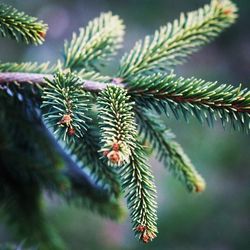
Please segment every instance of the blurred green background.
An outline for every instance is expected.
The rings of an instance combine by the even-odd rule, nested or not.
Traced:
[[[175,180],[153,159],[151,160],[156,179],[158,191],[159,213],[159,234],[157,239],[149,245],[140,244],[135,240],[131,231],[129,219],[122,223],[113,222],[86,211],[67,206],[54,197],[46,198],[48,215],[66,242],[69,250],[126,250],[138,249],[171,250],[217,250],[250,249],[250,148],[249,136],[233,131],[224,131],[218,123],[214,129],[199,125],[195,120],[187,124],[183,121],[177,121],[173,118],[166,121],[178,137],[177,138],[207,181],[207,190],[202,194],[188,194],[182,186]],[[78,27],[86,25],[89,20],[97,16],[101,12],[110,10],[120,15],[125,21],[127,28],[124,47],[119,56],[126,50],[132,47],[136,40],[150,33],[161,25],[178,17],[180,12],[195,9],[210,1],[198,0],[129,0],[125,1],[113,0],[73,0],[69,1],[49,0],[6,0],[3,1],[42,19],[49,24],[49,29],[46,43],[40,47],[22,45],[6,39],[0,39],[0,58],[2,62],[13,61],[37,61],[41,62],[49,60],[55,62],[62,52],[63,43],[65,38],[70,38],[73,31],[77,31]],[[217,80],[221,83],[241,84],[250,88],[250,0],[241,0],[237,3],[239,7],[239,20],[234,26],[226,31],[213,43],[194,55],[185,65],[179,67],[175,70],[179,75],[200,77],[209,80]],[[0,242],[15,242],[5,225],[0,225]],[[106,71],[114,72],[118,64],[118,57]]]

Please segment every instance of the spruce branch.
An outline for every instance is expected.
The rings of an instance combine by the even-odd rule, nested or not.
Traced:
[[[97,62],[99,65],[103,62],[107,61],[109,57],[115,54],[118,48],[120,48],[124,33],[124,26],[122,21],[118,16],[114,16],[111,12],[101,14],[99,18],[96,18],[92,21],[90,21],[86,28],[80,28],[79,35],[73,34],[72,40],[70,42],[66,41],[64,48],[64,68],[70,68],[73,70],[77,70],[83,68],[85,68],[89,70],[96,69]]]
[[[41,21],[34,17],[28,15],[23,12],[20,12],[16,9],[12,7],[5,4],[0,3],[0,35],[4,37],[9,37],[18,41],[22,41],[27,44],[31,43],[36,44],[42,44],[44,41],[48,27],[48,26]]]
[[[190,12],[187,14],[181,14],[180,18],[172,23],[169,23],[157,30],[153,36],[148,36],[143,40],[138,41],[133,49],[122,58],[119,71],[118,76],[127,79],[135,74],[151,71],[161,70],[165,70],[178,64],[182,64],[186,60],[188,56],[197,51],[200,47],[205,45],[219,35],[222,31],[233,23],[237,17],[236,13],[237,9],[235,5],[229,0],[212,0],[210,5],[206,5],[198,10]]]
[[[139,125],[139,133],[142,138],[143,143],[149,142],[152,149],[156,152],[156,156],[173,175],[185,185],[188,191],[193,192],[202,192],[205,187],[205,182],[198,172],[196,170],[189,158],[184,152],[181,146],[174,140],[175,136],[169,129],[168,130],[161,120],[160,117],[156,116],[142,110],[137,110],[136,115],[137,121]]]
[[[85,130],[86,133],[87,127],[87,122],[90,118],[86,114],[88,107],[88,96],[83,90],[78,78],[73,74],[70,73],[66,74],[59,73],[54,77],[53,81],[48,80],[45,88],[44,89],[42,98],[43,100],[42,109],[46,112],[43,112],[43,116],[45,121],[48,125],[48,127],[53,128],[55,134],[57,134],[58,138],[63,140],[68,143],[76,137],[82,137]]]
[[[30,100],[27,102],[14,97],[10,98],[6,93],[1,92],[0,104],[1,108],[0,120],[1,124],[0,136],[1,140],[1,148],[0,153],[3,159],[5,155],[15,156],[14,158],[10,156],[10,160],[15,162],[19,172],[22,171],[22,162],[24,161],[25,167],[25,171],[35,177],[39,176],[39,183],[43,185],[48,189],[52,189],[58,192],[63,190],[67,191],[69,183],[66,181],[69,179],[73,189],[77,186],[85,196],[98,200],[100,196],[105,197],[108,193],[95,183],[78,165],[66,151],[65,151],[52,134],[45,126],[41,119],[41,115],[37,113],[38,106]],[[7,169],[11,162],[8,162],[8,157],[6,157],[6,163],[2,159],[1,164],[2,173],[4,172],[3,168],[5,165]],[[21,147],[17,152],[16,148],[16,144]],[[30,151],[26,152],[26,148],[30,148]],[[28,130],[30,136],[26,136]],[[32,142],[35,137],[36,143]],[[8,126],[11,122],[12,126]],[[3,181],[1,178],[1,184]]]
[[[42,106],[44,119],[48,127],[52,127],[52,128],[58,139],[63,139],[66,143],[66,150],[76,157],[79,165],[82,168],[88,169],[94,181],[107,190],[109,194],[118,197],[121,191],[120,184],[114,171],[101,161],[100,162],[98,153],[99,147],[99,135],[95,126],[94,122],[91,122],[93,114],[90,109],[91,108],[89,104],[90,96],[85,93],[82,88],[82,84],[74,74],[70,73],[59,73],[54,77],[53,81],[48,81],[47,86],[43,92],[43,102]]]
[[[74,33],[71,42],[65,42],[64,59],[55,65],[31,63],[0,63],[0,101],[3,112],[0,112],[0,142],[1,146],[0,155],[0,200],[4,202],[10,194],[18,199],[13,210],[12,218],[18,218],[16,207],[20,207],[24,215],[30,193],[34,201],[35,210],[28,210],[32,216],[33,242],[41,239],[36,237],[36,233],[41,231],[46,245],[50,234],[44,226],[38,201],[43,189],[56,192],[71,202],[75,202],[112,218],[120,218],[122,211],[119,201],[121,192],[125,193],[135,234],[141,240],[146,243],[155,238],[157,233],[156,196],[156,189],[152,172],[146,161],[146,150],[142,145],[148,141],[156,153],[158,159],[192,192],[201,192],[205,187],[205,183],[177,142],[158,116],[153,115],[155,111],[169,115],[170,109],[177,119],[182,115],[187,121],[190,115],[194,116],[202,123],[206,122],[212,126],[215,119],[220,119],[224,127],[229,124],[235,129],[239,129],[250,132],[250,91],[239,86],[223,85],[194,78],[182,78],[166,71],[172,67],[185,61],[187,57],[212,40],[236,20],[236,6],[230,0],[211,0],[211,4],[185,15],[181,15],[180,19],[159,29],[154,35],[138,42],[132,51],[124,56],[120,65],[120,69],[115,78],[100,74],[98,68],[113,55],[121,45],[124,29],[124,25],[118,16],[113,16],[110,12],[104,14],[90,22],[86,28],[81,28],[78,36]],[[0,34],[29,42],[40,43],[46,31],[46,25],[37,26],[37,21],[22,13],[0,4]],[[45,139],[50,132],[57,133],[51,142]],[[16,191],[16,187],[13,183],[13,177],[16,181],[20,193]],[[25,188],[34,185],[34,190]],[[29,33],[32,26],[35,33]],[[137,120],[139,131],[135,128]],[[3,25],[6,20],[11,23]],[[24,207],[21,201],[25,198]],[[41,36],[39,41],[36,35]],[[15,124],[10,126],[13,120]],[[38,214],[38,220],[34,219]]]
[[[220,119],[224,128],[229,123],[235,130],[242,130],[248,133],[250,128],[250,91],[246,88],[242,89],[241,85],[235,87],[226,84],[220,85],[215,82],[206,82],[200,79],[176,77],[173,73],[169,74],[156,73],[145,76],[146,75],[140,75],[130,79],[130,82],[126,84],[124,83],[111,82],[110,85],[119,86],[127,89],[128,93],[132,95],[135,100],[137,105],[155,109],[158,112],[165,112],[169,116],[169,108],[178,120],[181,115],[187,120],[189,115],[195,116],[201,123],[207,122],[209,126],[213,126],[215,120]],[[45,85],[44,77],[52,80],[53,76],[48,74],[31,74],[7,72],[5,73],[0,73],[0,84],[16,82],[21,83],[37,83],[41,85]],[[104,90],[108,83],[82,79],[83,89],[90,92],[98,92]],[[109,78],[104,77],[105,81]]]
[[[220,119],[224,128],[229,123],[235,130],[242,130],[248,133],[250,129],[250,91],[246,88],[243,89],[241,85],[237,87],[230,85],[218,85],[217,82],[207,82],[201,79],[177,77],[173,74],[168,75],[160,73],[157,73],[145,76],[141,75],[131,79],[128,87],[128,92],[133,96],[138,106],[152,108],[160,113],[164,112],[168,114],[169,109],[171,110],[177,119],[182,116],[187,120],[189,115],[195,116],[202,124],[205,120],[209,125],[213,125],[214,120]]]
[[[154,73],[154,74],[134,76],[128,83],[121,83],[113,81],[108,85],[120,86],[127,89],[128,93],[132,95],[137,105],[154,109],[161,114],[163,112],[169,115],[169,109],[178,120],[182,115],[187,121],[190,114],[195,117],[202,123],[207,122],[209,126],[213,126],[215,120],[220,119],[224,128],[229,124],[236,130],[242,130],[248,133],[250,129],[250,91],[246,88],[243,89],[240,85],[236,87],[224,84],[220,85],[216,82],[207,82],[201,79],[177,77],[175,74]],[[44,78],[53,79],[53,76],[49,74],[33,74],[6,72],[0,74],[0,84],[12,83],[16,82],[20,83],[35,83],[44,86],[46,83]],[[89,92],[98,92],[104,90],[107,86],[106,82],[108,78],[104,77],[105,82],[101,82],[81,79],[83,89]]]
[[[147,243],[156,237],[157,230],[156,225],[157,216],[156,213],[156,204],[155,197],[156,191],[151,172],[149,166],[146,164],[144,150],[137,140],[136,142],[137,134],[133,111],[133,104],[130,100],[130,98],[125,90],[119,87],[109,86],[99,95],[98,100],[99,113],[101,130],[101,140],[102,148],[101,150],[108,159],[111,165],[119,166],[118,170],[121,180],[123,189],[126,194],[127,201],[135,233],[143,242]]]
[[[101,134],[101,144],[102,146],[101,151],[104,157],[108,160],[108,164],[112,166],[120,166],[125,163],[129,161],[129,156],[131,155],[131,151],[135,146],[135,141],[136,127],[134,121],[134,116],[132,111],[133,107],[133,103],[129,101],[130,97],[127,95],[127,91],[119,87],[112,86],[108,86],[97,98],[97,102],[100,120]]]
[[[126,192],[126,196],[128,207],[130,211],[130,215],[133,225],[133,229],[137,237],[145,243],[149,242],[155,238],[157,233],[157,215],[156,211],[157,207],[156,198],[156,188],[154,183],[154,179],[150,168],[146,162],[145,155],[146,155],[142,146],[137,141],[137,144],[133,151],[130,157],[130,163],[122,166],[120,172],[122,183],[122,187]]]
[[[59,145],[57,141],[41,122],[37,124],[36,120],[24,121],[24,115],[22,111],[27,104],[13,98],[9,98],[4,92],[1,92],[1,112],[0,116],[1,128],[0,132],[1,144],[0,156],[1,175],[0,180],[1,186],[0,197],[9,186],[14,184],[6,172],[11,171],[9,167],[14,160],[17,170],[13,172],[17,175],[18,171],[21,172],[20,176],[34,176],[35,181],[39,176],[39,185],[50,191],[53,191],[66,198],[67,201],[82,207],[87,208],[100,214],[115,220],[119,220],[123,218],[125,214],[124,209],[117,198],[121,191],[116,187],[108,188],[102,186],[90,177],[86,167],[80,168],[79,162],[73,161],[71,156]],[[26,112],[34,112],[36,117],[36,106],[31,105]],[[21,152],[15,150],[14,144],[27,145],[22,147]],[[25,151],[27,148],[35,150],[32,154]],[[107,178],[110,184],[112,180],[111,173]],[[17,102],[19,112],[16,112],[15,104]],[[10,156],[11,162],[6,160],[6,155]],[[22,217],[20,217],[15,223],[20,223]],[[30,136],[25,136],[28,130]],[[90,136],[89,142],[94,139]],[[92,156],[98,157],[93,152]],[[96,164],[91,157],[92,163]],[[40,228],[38,222],[36,227]],[[34,137],[36,141],[34,144],[33,139]],[[8,126],[11,121],[12,126]],[[97,176],[101,176],[99,172]],[[97,152],[98,148],[94,151]],[[37,158],[34,157],[38,154]],[[38,159],[39,161],[33,160]]]

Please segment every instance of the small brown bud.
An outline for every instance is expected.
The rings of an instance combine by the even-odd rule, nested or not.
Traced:
[[[226,15],[228,15],[232,14],[233,10],[232,12],[232,9],[226,9],[222,12]]]
[[[206,183],[205,182],[201,176],[199,176],[196,181],[195,186],[195,190],[198,194],[199,193],[204,191],[206,187]]]
[[[111,151],[108,155],[108,159],[113,163],[115,164],[119,163],[120,159],[120,157],[119,153],[115,151]]]
[[[69,128],[68,131],[69,136],[74,136],[75,134],[75,129],[73,128]]]
[[[65,114],[65,116],[64,114],[62,118],[59,123],[60,124],[65,124],[66,126],[70,126],[70,124],[72,121],[72,119],[70,115],[69,114]]]
[[[140,232],[144,232],[146,228],[146,226],[140,225],[136,227],[136,230]]]
[[[42,32],[38,32],[39,36],[44,39],[45,39],[46,35],[46,31],[40,31]]]
[[[142,235],[142,240],[146,245],[150,240],[150,236],[146,233]]]
[[[119,151],[120,147],[118,143],[114,143],[112,147],[113,150],[115,151]]]

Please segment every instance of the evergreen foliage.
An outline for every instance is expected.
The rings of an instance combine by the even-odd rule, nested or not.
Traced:
[[[102,146],[101,151],[106,158],[111,166],[120,166],[128,162],[132,152],[135,147],[136,143],[136,127],[134,122],[133,109],[132,103],[129,102],[129,97],[124,89],[118,87],[110,86],[105,89],[100,95],[97,100],[100,119],[101,133],[101,142]]]
[[[117,50],[120,46],[123,39],[124,30],[124,26],[122,22],[118,16],[113,16],[111,12],[104,13],[98,18],[96,18],[92,21],[90,21],[86,28],[81,28],[78,35],[74,33],[70,42],[66,41],[64,48],[64,58],[65,56],[64,64],[65,68],[78,69],[86,68],[87,69],[96,69],[96,63],[100,64],[107,61],[110,56],[114,55]]]
[[[182,115],[187,121],[190,114],[195,117],[202,123],[207,122],[209,126],[212,126],[215,120],[220,119],[224,128],[228,123],[234,130],[242,130],[248,133],[250,129],[250,115],[249,111],[250,103],[250,91],[240,85],[236,87],[224,84],[220,85],[215,82],[207,82],[201,79],[177,77],[173,74],[153,73],[155,74],[141,75],[135,77],[131,77],[130,83],[128,85],[129,92],[135,99],[139,106],[143,105],[147,107],[155,110],[159,113],[166,113],[168,116],[170,109],[177,119]]]
[[[120,167],[119,172],[123,188],[126,193],[127,201],[135,233],[143,242],[147,243],[151,240],[156,237],[157,230],[156,225],[157,216],[156,215],[156,203],[155,198],[156,190],[150,168],[146,163],[144,149],[136,139],[137,135],[133,111],[133,104],[129,100],[130,97],[127,95],[127,91],[119,87],[109,86],[99,95],[98,100],[99,111],[101,131],[101,142],[102,146],[101,151],[108,160],[110,165]]]
[[[145,243],[149,242],[155,238],[157,233],[157,219],[156,210],[157,206],[156,199],[156,189],[153,176],[149,166],[146,162],[146,155],[142,146],[138,142],[132,153],[130,157],[130,162],[123,165],[120,171],[120,175],[122,180],[122,187],[127,191],[126,196],[128,203],[128,207],[130,210],[130,214],[133,225],[133,229],[137,237]]]
[[[237,8],[235,6],[230,0],[212,0],[210,5],[206,5],[196,11],[190,12],[187,15],[181,14],[180,18],[172,23],[169,23],[157,30],[153,36],[148,36],[143,40],[138,41],[132,50],[122,58],[120,68],[118,75],[123,78],[128,78],[134,74],[152,71],[164,70],[167,68],[183,63],[189,55],[198,50],[201,46],[205,45],[216,37],[226,28],[232,24],[237,16],[236,13]]]
[[[48,127],[52,127],[55,131],[54,133],[58,135],[58,139],[61,139],[68,142],[70,139],[74,139],[74,135],[78,137],[82,137],[87,130],[87,126],[86,122],[90,118],[85,115],[88,109],[88,97],[82,88],[81,84],[78,78],[72,74],[68,74],[64,75],[59,73],[54,77],[53,81],[47,80],[47,85],[43,92],[43,103],[41,107],[45,109],[44,116],[44,120],[48,125]]]
[[[20,12],[16,9],[10,6],[0,3],[0,35],[4,37],[9,37],[18,41],[22,41],[28,44],[30,43],[37,44],[42,44],[45,38],[48,27],[42,21],[38,21],[37,18],[29,16],[23,12]]]
[[[7,222],[15,229],[17,238],[25,239],[24,246],[38,245],[41,249],[65,249],[63,242],[50,224],[46,221],[41,204],[43,189],[58,194],[66,201],[86,208],[113,219],[117,220],[125,215],[120,202],[120,194],[125,194],[135,235],[146,244],[157,236],[157,209],[156,188],[152,171],[147,162],[147,149],[143,146],[148,143],[165,167],[192,192],[202,192],[205,187],[205,182],[179,144],[174,140],[175,136],[163,122],[162,116],[170,114],[170,110],[178,120],[181,116],[188,120],[190,116],[194,116],[201,122],[212,126],[215,120],[219,119],[224,127],[228,124],[233,128],[248,133],[250,129],[250,91],[241,87],[204,81],[200,79],[177,77],[170,69],[174,66],[183,62],[194,52],[211,41],[234,22],[237,16],[235,4],[228,0],[212,0],[211,3],[196,11],[181,15],[179,19],[162,27],[154,34],[137,43],[133,49],[122,58],[116,77],[103,75],[99,67],[115,54],[123,39],[124,27],[122,20],[108,12],[90,22],[86,28],[80,28],[79,34],[74,33],[71,41],[65,41],[63,60],[59,59],[57,65],[31,63],[4,63],[0,64],[0,190],[0,203]],[[44,38],[48,26],[8,6],[0,4],[0,34],[28,43],[40,44]]]

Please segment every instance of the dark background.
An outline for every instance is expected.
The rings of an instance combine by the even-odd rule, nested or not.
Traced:
[[[218,123],[214,129],[199,125],[195,120],[187,124],[183,121],[175,121],[173,117],[167,121],[172,130],[177,134],[177,138],[207,181],[207,189],[202,195],[188,194],[180,184],[175,180],[153,159],[152,160],[158,190],[159,214],[159,236],[153,243],[146,245],[138,243],[133,237],[130,227],[129,219],[120,224],[99,217],[89,212],[67,206],[57,201],[47,199],[46,205],[49,216],[67,243],[68,249],[81,250],[93,250],[97,249],[110,250],[154,249],[187,250],[217,250],[250,249],[250,191],[249,187],[250,177],[250,147],[249,136],[233,131],[224,131]],[[115,0],[74,0],[68,1],[50,0],[32,0],[8,1],[4,1],[12,5],[44,20],[50,27],[45,44],[41,46],[27,46],[5,39],[0,39],[0,58],[2,62],[37,61],[41,62],[49,60],[55,62],[62,52],[64,38],[70,38],[73,31],[77,31],[80,26],[86,25],[89,20],[97,16],[102,12],[110,10],[123,18],[127,27],[123,52],[132,47],[136,40],[150,33],[160,26],[178,17],[180,12],[195,9],[210,1],[198,0],[136,0],[119,1]],[[213,43],[194,55],[185,65],[179,67],[175,70],[179,75],[200,77],[209,80],[217,80],[221,83],[240,84],[249,87],[250,83],[250,2],[246,0],[241,0],[236,2],[239,7],[239,17],[238,22],[225,32]],[[0,243],[14,241],[6,228],[0,225]],[[114,72],[118,64],[118,58],[106,71]]]

